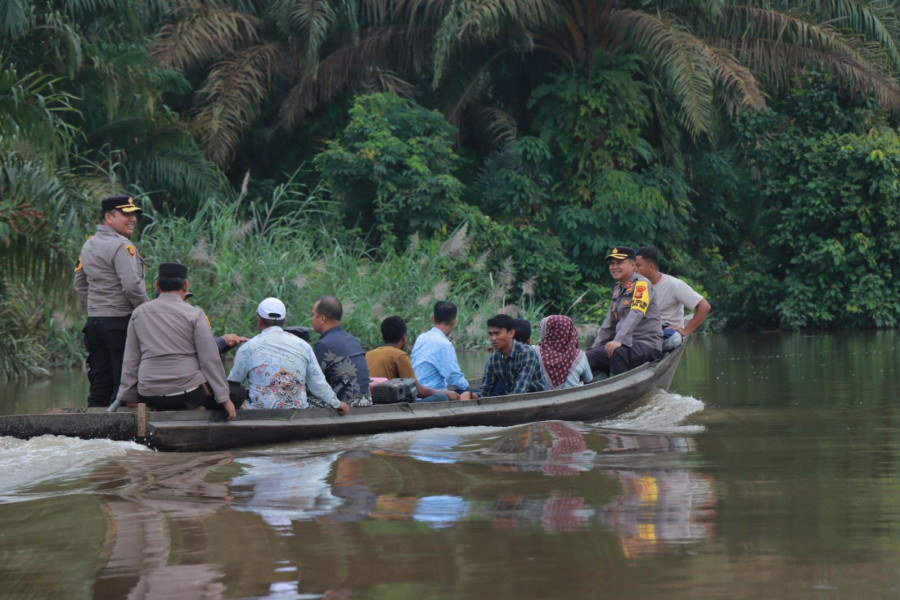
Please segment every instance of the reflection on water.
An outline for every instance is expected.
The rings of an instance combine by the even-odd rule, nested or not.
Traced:
[[[339,438],[235,452],[200,454],[161,454],[126,444],[45,438],[25,442],[0,438],[0,598],[363,598],[400,600],[426,598],[731,598],[883,598],[900,594],[900,509],[900,412],[896,401],[900,383],[895,334],[879,333],[833,336],[707,336],[692,340],[669,394],[654,394],[632,410],[606,422],[578,423],[551,421],[507,428],[465,428]]]
[[[671,456],[695,451],[690,439],[674,436],[606,431],[595,426],[552,421],[511,428],[469,428],[388,434],[368,437],[368,449],[336,450],[334,440],[254,452],[186,455],[154,453],[126,444],[88,442],[58,438],[18,443],[48,446],[48,464],[63,455],[83,457],[69,464],[97,463],[93,468],[71,471],[77,490],[60,478],[6,476],[5,514],[13,503],[41,497],[58,498],[62,492],[95,498],[101,515],[68,528],[71,534],[80,535],[78,528],[106,531],[95,550],[97,575],[85,577],[93,598],[146,598],[297,597],[300,593],[339,597],[351,588],[331,586],[335,572],[352,571],[352,589],[369,589],[387,572],[431,586],[435,551],[442,555],[457,545],[479,547],[491,530],[490,551],[512,557],[518,550],[516,530],[534,539],[585,532],[617,541],[620,560],[676,549],[712,534],[710,514],[715,510],[709,478],[672,465]],[[35,589],[41,582],[19,578],[22,589]],[[459,564],[442,569],[469,569]],[[665,464],[652,466],[666,454]]]

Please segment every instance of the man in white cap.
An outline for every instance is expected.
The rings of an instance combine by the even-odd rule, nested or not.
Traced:
[[[333,407],[341,414],[346,414],[350,408],[348,404],[339,400],[326,380],[310,345],[299,337],[283,329],[286,317],[286,306],[277,298],[269,297],[260,302],[257,311],[257,323],[260,333],[242,345],[237,351],[233,367],[227,378],[229,382],[242,383],[249,379],[249,398],[243,405],[244,409],[276,408],[297,409],[310,407],[307,389],[320,400]]]

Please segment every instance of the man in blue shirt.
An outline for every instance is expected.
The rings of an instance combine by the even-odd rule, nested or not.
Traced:
[[[324,296],[314,302],[312,314],[312,328],[321,336],[313,348],[317,359],[326,379],[339,399],[351,406],[368,406],[372,404],[370,389],[370,378],[364,352],[357,338],[342,329],[341,322],[343,313],[340,301],[335,296]]]
[[[457,323],[457,307],[449,301],[438,301],[435,305],[431,319],[434,325],[431,330],[418,336],[411,353],[411,359],[414,371],[422,385],[436,390],[446,390],[450,384],[460,393],[460,401],[479,397],[475,393],[468,391],[468,381],[459,366],[454,346],[447,337]]]
[[[507,315],[496,315],[487,321],[489,335],[494,351],[486,362],[482,384],[482,391],[494,390],[498,381],[502,381],[506,394],[518,394],[548,390],[548,384],[541,368],[539,356],[533,348],[516,340],[516,320]]]

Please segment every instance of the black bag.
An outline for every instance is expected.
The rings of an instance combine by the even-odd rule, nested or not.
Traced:
[[[416,385],[416,380],[412,378],[396,378],[376,384],[372,388],[372,400],[374,404],[388,404],[404,402],[415,402],[417,394]]]

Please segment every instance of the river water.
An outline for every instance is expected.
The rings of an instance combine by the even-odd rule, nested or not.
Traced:
[[[132,444],[44,437],[28,441],[0,438],[0,598],[267,598],[278,599],[625,598],[710,599],[735,598],[900,598],[900,375],[896,332],[693,336],[669,392],[655,394],[630,411],[604,423],[547,422],[507,428],[463,428],[333,439],[229,452],[198,454],[160,454]],[[83,376],[76,372],[39,382],[5,386],[0,411],[8,414],[76,404],[87,393]]]

